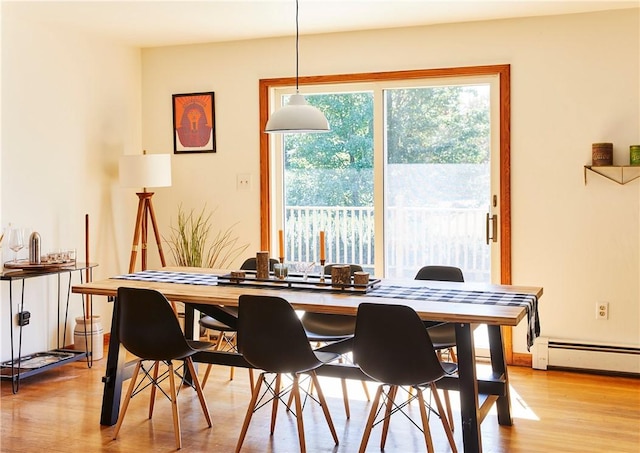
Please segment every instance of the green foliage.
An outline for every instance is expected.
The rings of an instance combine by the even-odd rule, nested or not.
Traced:
[[[170,238],[165,241],[169,246],[176,265],[181,266],[197,267],[226,268],[246,250],[249,244],[238,244],[239,238],[233,234],[234,224],[223,230],[218,230],[210,241],[212,226],[211,222],[214,211],[206,213],[206,205],[197,215],[192,208],[187,214],[182,209],[182,205],[178,206],[177,227],[171,226]]]
[[[331,132],[320,134],[296,134],[285,136],[285,163],[286,173],[285,188],[287,205],[328,206],[368,206],[373,204],[373,127],[372,123],[373,97],[372,92],[313,95],[306,97],[309,103],[321,109],[326,114],[331,126]]]
[[[373,183],[374,141],[373,118],[374,100],[372,91],[361,92],[306,95],[306,101],[324,111],[331,126],[331,132],[320,134],[291,134],[284,137],[285,193],[285,204],[289,206],[373,206]],[[489,160],[490,141],[489,88],[486,84],[467,86],[446,86],[385,90],[385,150],[387,164],[486,164]]]
[[[388,163],[483,163],[489,161],[489,129],[488,86],[451,86],[428,88],[397,89],[385,91],[387,126],[386,128]]]

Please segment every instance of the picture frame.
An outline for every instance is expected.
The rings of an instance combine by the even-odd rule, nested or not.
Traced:
[[[215,104],[215,97],[214,92],[200,92],[202,93],[172,94],[173,120],[174,154],[193,153],[216,153]]]

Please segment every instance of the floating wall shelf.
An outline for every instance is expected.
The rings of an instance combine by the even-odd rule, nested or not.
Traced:
[[[596,166],[584,165],[584,183],[587,184],[587,170],[591,171],[619,184],[622,185],[626,184],[636,179],[640,178],[640,166],[628,166],[630,165],[622,166],[617,165],[609,166]]]

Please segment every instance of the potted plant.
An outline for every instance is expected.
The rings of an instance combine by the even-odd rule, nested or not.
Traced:
[[[224,229],[213,231],[212,219],[215,209],[207,213],[206,206],[197,214],[193,208],[188,213],[182,209],[182,205],[178,205],[177,226],[171,226],[171,232],[169,238],[165,240],[168,244],[175,262],[177,266],[225,268],[247,250],[249,244],[239,244],[239,237],[233,234],[233,230],[237,222]]]

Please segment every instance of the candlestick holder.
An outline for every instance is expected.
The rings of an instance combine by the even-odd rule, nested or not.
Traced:
[[[323,283],[325,282],[325,274],[324,269],[325,263],[325,259],[320,259],[320,282]]]

